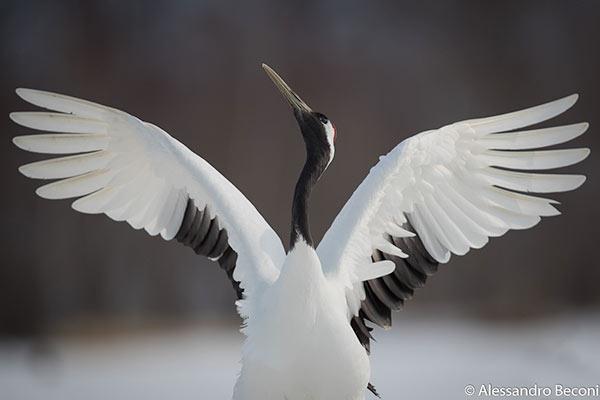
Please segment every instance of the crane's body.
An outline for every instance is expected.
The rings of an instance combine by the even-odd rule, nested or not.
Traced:
[[[403,141],[379,161],[347,202],[317,247],[310,234],[309,195],[335,156],[335,128],[326,116],[311,109],[271,68],[262,66],[291,106],[306,145],[306,161],[294,190],[289,253],[285,252],[281,240],[247,198],[206,161],[158,127],[113,108],[62,95],[29,89],[16,90],[22,99],[53,112],[17,112],[10,115],[19,125],[51,133],[14,137],[13,142],[22,149],[38,153],[71,155],[25,164],[18,169],[29,178],[57,180],[37,188],[37,195],[51,199],[79,198],[71,204],[79,212],[105,215],[168,240],[175,239],[219,264],[233,284],[246,338],[243,348],[242,367],[233,395],[234,400],[362,400],[367,389],[377,394],[370,382],[370,360],[371,324],[386,328],[391,326],[391,312],[402,306],[452,254],[463,255],[512,229],[527,229],[537,224],[542,217],[560,214],[553,200],[524,193],[562,192],[577,189],[585,180],[585,176],[528,172],[572,165],[588,157],[589,149],[534,150],[570,141],[586,131],[588,123],[526,130],[522,128],[553,118],[570,108],[577,100],[576,94],[539,106],[493,117],[463,121],[415,135]]]
[[[299,242],[287,256],[281,270],[280,276],[257,300],[260,311],[248,319],[244,332],[247,337],[243,350],[241,373],[234,390],[234,400],[285,399],[343,399],[356,400],[363,399],[370,375],[369,359],[349,324],[344,289],[331,278],[326,277],[315,250],[304,242]]]

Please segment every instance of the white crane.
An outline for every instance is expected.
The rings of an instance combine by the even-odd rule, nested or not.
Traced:
[[[50,199],[79,198],[72,203],[73,209],[85,213],[101,213],[168,240],[174,238],[220,264],[230,278],[238,294],[238,310],[244,321],[244,341],[241,372],[232,394],[235,400],[363,399],[367,388],[376,394],[370,380],[369,346],[371,323],[384,327],[391,326],[391,310],[397,310],[452,254],[463,255],[512,229],[527,229],[537,224],[542,216],[559,215],[553,200],[522,193],[564,192],[578,188],[585,180],[585,176],[512,171],[551,169],[577,163],[588,156],[589,149],[533,150],[569,141],[587,131],[587,123],[539,129],[520,130],[563,113],[578,100],[575,94],[543,105],[490,118],[468,120],[420,133],[403,141],[379,161],[349,199],[316,249],[309,230],[308,201],[311,190],[334,157],[335,128],[325,115],[312,110],[272,69],[263,64],[265,71],[291,105],[306,145],[307,157],[294,193],[290,250],[286,255],[280,239],[251,203],[211,165],[161,129],[122,111],[63,95],[28,89],[17,89],[17,94],[28,102],[53,112],[16,112],[9,115],[19,125],[52,133],[14,137],[14,143],[25,151],[52,154],[77,154],[23,165],[19,169],[25,176],[37,179],[58,179],[36,189],[39,196]]]

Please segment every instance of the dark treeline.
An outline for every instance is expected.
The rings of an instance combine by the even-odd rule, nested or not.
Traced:
[[[31,109],[14,95],[14,88],[21,86],[57,91],[117,107],[157,124],[204,157],[243,191],[284,239],[288,236],[292,191],[305,153],[292,115],[259,66],[267,61],[297,88],[304,99],[334,120],[338,134],[335,160],[319,184],[311,204],[313,233],[319,239],[343,204],[379,157],[411,134],[462,119],[510,111],[577,92],[582,95],[575,109],[551,123],[591,122],[590,132],[572,144],[597,148],[600,98],[600,7],[596,1],[418,2],[303,1],[299,2],[262,1],[226,3],[219,1],[87,2],[5,1],[0,4],[0,108],[4,117],[9,111]],[[220,269],[175,242],[167,243],[104,217],[73,213],[67,201],[46,201],[33,195],[39,184],[18,175],[17,166],[37,158],[10,145],[10,137],[31,132],[14,125],[6,117],[0,120],[4,137],[1,160],[3,221],[0,278],[0,335],[26,335],[48,332],[71,321],[115,319],[133,321],[161,319],[234,318],[234,293]],[[446,305],[483,316],[515,317],[585,309],[600,304],[600,270],[595,256],[600,235],[598,157],[593,154],[586,162],[568,171],[584,172],[591,178],[579,191],[555,196],[565,216],[544,219],[538,227],[493,240],[484,250],[450,260],[408,307],[432,304],[442,311]]]

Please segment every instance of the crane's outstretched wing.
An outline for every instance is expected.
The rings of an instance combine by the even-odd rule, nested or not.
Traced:
[[[365,319],[383,327],[391,326],[391,310],[398,310],[442,263],[448,262],[451,254],[464,255],[472,248],[482,248],[490,237],[501,236],[510,229],[525,229],[536,225],[541,217],[560,214],[554,206],[555,201],[518,192],[548,193],[574,190],[585,181],[585,176],[517,172],[512,170],[540,170],[562,167],[579,162],[589,156],[589,149],[576,149],[521,151],[549,146],[569,141],[586,131],[588,123],[506,133],[547,120],[565,111],[577,101],[577,94],[547,104],[499,116],[465,121],[421,133],[404,141],[380,160],[350,198],[324,237],[317,250],[327,274],[345,286],[351,324],[362,344],[368,349],[371,329],[365,325]]]
[[[28,89],[17,89],[17,94],[27,102],[57,112],[17,112],[9,114],[12,120],[23,126],[53,133],[14,137],[13,141],[19,147],[30,152],[53,154],[76,154],[22,165],[19,169],[26,177],[38,179],[59,179],[36,189],[36,193],[43,198],[60,199],[80,197],[71,204],[75,210],[85,213],[104,213],[114,220],[127,222],[135,229],[143,228],[151,235],[159,234],[166,240],[176,239],[191,247],[198,253],[218,261],[233,282],[240,298],[242,291],[249,299],[254,291],[275,280],[285,254],[280,239],[246,197],[207,162],[159,128],[116,109],[58,94]]]

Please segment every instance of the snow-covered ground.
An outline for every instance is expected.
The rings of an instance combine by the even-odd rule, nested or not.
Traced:
[[[464,385],[526,386],[581,385],[592,386],[600,384],[600,315],[595,315],[523,324],[487,324],[464,319],[400,319],[393,330],[377,333],[378,342],[373,345],[373,382],[385,399],[465,399]],[[235,379],[242,337],[233,330],[198,327],[174,332],[118,337],[100,341],[66,338],[55,340],[48,352],[38,353],[25,344],[0,342],[0,400],[135,400],[170,400],[229,399]]]

